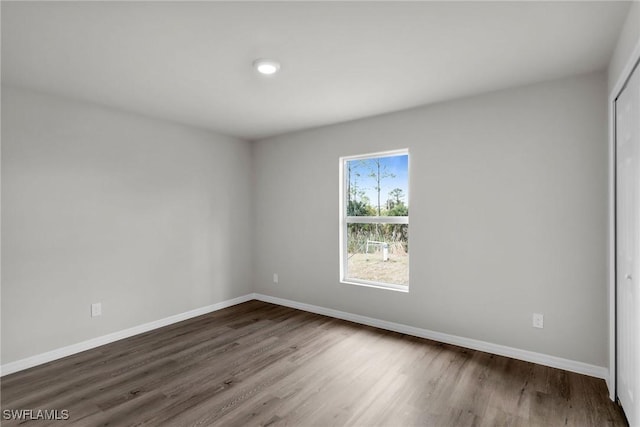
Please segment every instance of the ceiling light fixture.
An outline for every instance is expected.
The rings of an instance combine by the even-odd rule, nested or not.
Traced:
[[[276,61],[272,60],[264,59],[258,59],[253,62],[254,68],[260,73],[266,75],[272,75],[278,72],[280,68],[280,63]]]

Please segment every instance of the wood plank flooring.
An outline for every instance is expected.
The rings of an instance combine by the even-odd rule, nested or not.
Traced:
[[[413,426],[625,426],[625,421],[617,406],[609,401],[604,381],[586,376],[382,330],[258,301],[252,301],[127,339],[1,378],[1,409],[43,409],[69,410],[69,419],[65,421],[3,421],[2,426],[25,425],[123,426],[132,425],[209,426],[280,426]]]

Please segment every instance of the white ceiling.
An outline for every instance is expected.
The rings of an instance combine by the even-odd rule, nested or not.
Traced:
[[[621,2],[147,2],[2,2],[2,83],[15,86],[25,86],[197,126],[252,140],[272,135],[379,114],[498,89],[603,69],[608,63],[630,3]],[[258,57],[276,58],[283,64],[280,74],[270,78],[257,75],[250,65]]]

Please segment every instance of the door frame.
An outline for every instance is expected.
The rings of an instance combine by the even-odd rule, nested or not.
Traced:
[[[608,255],[607,262],[608,298],[609,318],[609,373],[607,383],[610,400],[615,401],[617,396],[616,381],[617,376],[616,361],[616,339],[617,335],[616,324],[617,313],[616,308],[616,118],[615,103],[636,65],[640,60],[640,42],[638,42],[627,61],[609,95],[608,102],[609,131],[608,158],[608,228],[607,251]]]

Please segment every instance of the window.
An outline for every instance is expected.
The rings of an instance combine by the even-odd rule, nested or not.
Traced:
[[[340,208],[341,222],[340,239],[341,266],[340,273],[342,282],[404,291],[408,291],[409,281],[409,156],[408,149],[388,152],[340,158],[341,184]]]

